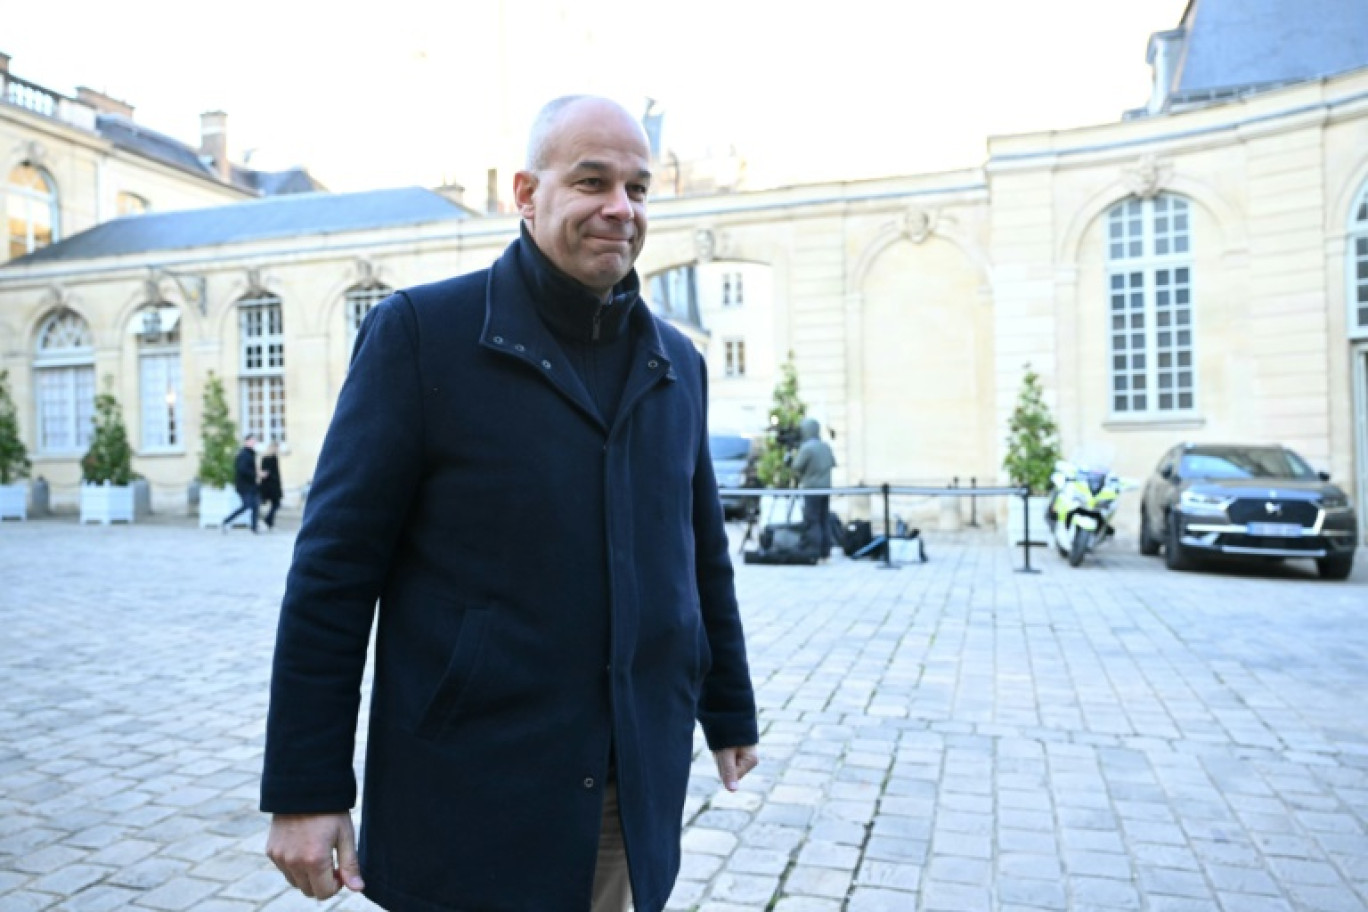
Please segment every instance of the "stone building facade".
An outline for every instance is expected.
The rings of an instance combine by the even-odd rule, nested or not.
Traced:
[[[651,235],[638,266],[653,306],[689,328],[710,362],[713,423],[728,430],[761,431],[779,365],[791,351],[812,412],[836,433],[837,483],[945,483],[952,478],[999,481],[1006,422],[1027,363],[1041,373],[1068,451],[1085,446],[1113,450],[1118,472],[1143,479],[1166,448],[1180,441],[1285,442],[1355,493],[1363,517],[1368,483],[1368,68],[1251,83],[1244,92],[1188,84],[1179,99],[1156,62],[1157,91],[1147,109],[1111,125],[991,139],[985,164],[957,172],[658,200],[652,204]],[[42,399],[60,372],[79,365],[87,378],[110,378],[134,430],[137,469],[149,478],[159,509],[184,510],[198,451],[198,402],[210,371],[227,380],[238,423],[282,443],[284,477],[295,488],[309,479],[345,368],[357,318],[386,291],[488,265],[517,232],[515,217],[477,215],[422,190],[329,195],[349,215],[298,233],[249,230],[178,246],[165,239],[183,234],[172,221],[148,231],[92,232],[0,270],[0,368],[9,369],[36,470],[51,482],[55,503],[73,503],[79,475],[76,449],[45,446],[45,435],[66,413]],[[166,443],[156,366],[179,371],[177,441]],[[318,194],[228,207],[274,206],[269,223],[299,224]],[[1164,34],[1163,59],[1183,54],[1182,35]],[[164,219],[220,220],[211,211]]]

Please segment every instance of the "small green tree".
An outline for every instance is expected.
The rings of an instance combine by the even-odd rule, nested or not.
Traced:
[[[1031,493],[1038,495],[1048,493],[1050,481],[1056,462],[1061,458],[1057,427],[1043,398],[1043,391],[1039,377],[1027,362],[1017,403],[1010,419],[1009,433],[1003,466],[1014,485],[1028,487]]]
[[[8,371],[0,371],[0,484],[8,485],[28,476],[31,464],[19,433],[17,411],[9,389],[8,378]]]
[[[235,424],[229,416],[227,401],[222,380],[211,371],[208,376],[203,395],[203,408],[201,432],[202,448],[197,475],[202,485],[213,487],[225,487],[234,481],[234,461],[237,445],[237,432]]]
[[[792,468],[792,456],[800,442],[800,425],[806,415],[807,405],[799,398],[797,372],[791,351],[787,360],[781,367],[781,377],[774,389],[772,406],[769,412],[769,433],[763,442],[757,465],[757,477],[763,486],[773,488],[790,488],[796,486],[797,478]]]
[[[123,420],[121,408],[115,396],[107,391],[96,396],[95,405],[94,432],[89,448],[81,460],[83,482],[99,484],[107,481],[115,485],[128,485],[134,477],[132,469],[132,450]],[[107,390],[112,388],[112,378],[106,378]]]

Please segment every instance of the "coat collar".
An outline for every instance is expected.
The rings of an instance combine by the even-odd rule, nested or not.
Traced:
[[[520,238],[511,243],[489,271],[486,289],[485,318],[479,343],[482,347],[526,363],[583,412],[601,424],[593,401],[540,315],[534,289],[530,287],[519,259],[527,253],[519,249],[524,240]],[[674,382],[676,375],[666,351],[656,319],[644,301],[637,301],[628,314],[626,331],[632,335],[634,352],[618,418],[620,423],[647,387],[657,382]],[[634,269],[615,292],[636,295],[638,280]]]

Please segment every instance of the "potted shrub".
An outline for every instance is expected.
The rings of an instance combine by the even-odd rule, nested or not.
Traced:
[[[197,474],[199,485],[199,524],[201,528],[219,526],[227,515],[236,510],[240,502],[233,484],[234,476],[234,459],[238,445],[236,425],[229,416],[223,381],[210,371],[207,378],[204,392],[201,431],[202,448]],[[245,514],[234,520],[234,525],[250,525],[250,517]]]
[[[21,481],[28,477],[31,464],[19,433],[17,414],[9,389],[7,371],[0,371],[0,520],[10,518],[27,519],[28,486]]]
[[[791,463],[800,442],[800,426],[806,415],[807,405],[799,396],[797,371],[790,351],[787,361],[781,365],[781,376],[774,389],[769,415],[770,431],[762,440],[756,465],[756,475],[761,487],[775,489],[796,488],[797,478]],[[802,501],[796,496],[762,495],[760,513],[763,523],[788,523],[801,522]],[[779,509],[785,510],[781,516]]]
[[[119,521],[133,523],[135,513],[132,462],[132,452],[119,403],[112,393],[106,392],[96,396],[95,405],[94,432],[89,449],[81,459],[82,479],[80,502],[80,521],[108,524]]]
[[[1003,467],[1006,471],[1012,485],[1028,488],[1031,494],[1023,508],[1030,511],[1030,542],[1048,544],[1045,512],[1051,483],[1050,478],[1061,455],[1057,427],[1044,400],[1040,378],[1027,363],[1017,402],[1011,417]],[[1007,530],[1010,544],[1019,545],[1026,539],[1022,499],[1013,496],[1009,499]]]

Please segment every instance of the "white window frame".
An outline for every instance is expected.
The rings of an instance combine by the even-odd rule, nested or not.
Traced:
[[[184,428],[183,384],[181,357],[179,309],[170,303],[141,307],[135,314],[130,328],[135,337],[138,350],[140,425],[140,453],[181,453],[185,451]]]
[[[239,300],[237,307],[239,318],[239,414],[242,436],[253,435],[263,443],[274,441],[280,444],[287,443],[285,390],[284,386],[285,340],[283,325],[283,302],[278,296],[265,292],[258,292]]]
[[[740,271],[729,271],[722,274],[721,304],[725,307],[738,307],[744,305],[744,273]]]
[[[1127,198],[1109,208],[1103,221],[1105,269],[1105,317],[1108,413],[1111,421],[1151,421],[1184,420],[1199,417],[1199,388],[1192,216],[1192,206],[1184,197],[1162,194],[1150,199]],[[1159,363],[1165,354],[1172,356],[1167,367]],[[1121,311],[1116,309],[1118,293],[1123,298]],[[1162,405],[1163,396],[1170,396],[1170,406]],[[1126,361],[1125,367],[1117,367],[1118,357]],[[1179,382],[1185,373],[1190,381],[1185,385]],[[1170,386],[1161,387],[1166,374]],[[1186,344],[1179,340],[1187,333]]]
[[[745,339],[741,337],[729,337],[723,339],[723,376],[730,379],[742,378],[746,377],[746,352]]]
[[[1349,338],[1357,340],[1368,339],[1368,182],[1366,182],[1350,210],[1346,235],[1346,287],[1347,323]]]
[[[7,215],[5,257],[11,257],[9,227],[20,214],[26,227],[26,245],[25,255],[48,245],[35,245],[33,212],[47,209],[52,236],[48,244],[54,244],[62,239],[61,231],[59,197],[55,180],[47,170],[31,162],[25,161],[16,165],[6,177]],[[47,188],[46,194],[10,181],[10,176],[19,168],[29,168],[36,172]],[[14,211],[21,204],[23,208],[21,214]]]
[[[38,336],[33,366],[35,382],[34,389],[38,452],[49,455],[81,454],[88,448],[93,435],[95,388],[93,336],[85,319],[71,310],[62,310],[49,317],[43,324]],[[54,414],[54,408],[59,407],[62,414]]]
[[[392,294],[393,290],[385,285],[360,285],[349,288],[344,297],[344,306],[347,329],[347,350],[349,359],[358,333],[365,316],[377,304]]]

